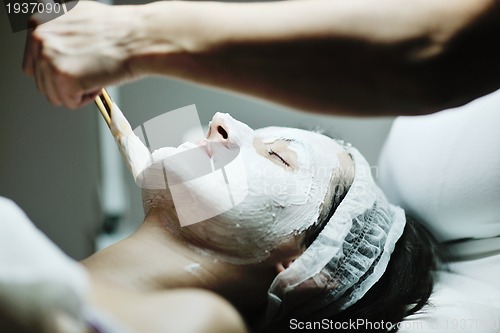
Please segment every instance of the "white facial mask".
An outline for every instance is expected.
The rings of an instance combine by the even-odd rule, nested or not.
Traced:
[[[206,150],[200,144],[186,143],[176,148],[171,147],[161,148],[150,155],[145,147],[131,149],[142,144],[131,132],[120,140],[120,148],[129,160],[141,160],[139,164],[133,161],[129,163],[137,183],[143,190],[143,202],[146,211],[155,206],[165,207],[170,218],[166,223],[199,249],[208,250],[214,255],[235,263],[255,263],[265,260],[274,248],[304,231],[317,221],[334,173],[339,171],[338,153],[343,152],[341,146],[331,139],[316,133],[292,128],[270,127],[255,131],[226,114],[216,114],[213,121],[223,125],[229,136],[224,144],[207,139],[212,153],[211,162]],[[181,228],[175,218],[172,202],[172,193],[180,191],[183,195],[181,205],[190,208],[195,215],[209,210],[222,212],[204,221]],[[200,165],[210,163],[223,165],[229,151],[239,153],[234,161],[224,166],[224,177],[220,176],[221,168],[206,177],[196,178],[200,171]],[[289,161],[293,168],[284,167],[276,156],[268,154],[268,149],[273,149],[275,142],[285,143],[287,152],[279,151],[286,158],[295,157],[296,161]],[[191,155],[193,163],[174,157],[188,150]],[[231,209],[227,209],[228,192],[233,196]],[[265,149],[256,149],[257,144]],[[169,177],[168,188],[165,179]],[[180,205],[176,199],[176,208]]]
[[[205,221],[181,228],[180,232],[191,242],[228,260],[237,263],[253,263],[263,261],[277,245],[299,234],[317,221],[334,171],[338,173],[339,163],[337,154],[344,150],[331,139],[319,134],[302,130],[289,128],[271,127],[254,131],[227,115],[218,114],[224,121],[224,127],[229,134],[229,147],[239,147],[242,164],[233,163],[226,166],[225,170],[232,193],[247,193],[243,200],[233,208]],[[270,155],[262,156],[254,146],[254,142],[260,142],[266,147],[272,148],[274,141],[284,139],[291,153],[297,156],[294,170],[281,166],[275,156]],[[210,190],[216,188],[212,182],[208,181],[190,185],[189,191],[205,194],[206,205],[217,205],[225,198],[221,195]],[[176,167],[179,171],[189,166],[171,167],[170,172],[174,172]],[[213,158],[217,158],[216,151]]]

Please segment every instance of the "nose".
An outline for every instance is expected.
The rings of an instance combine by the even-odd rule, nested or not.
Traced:
[[[228,114],[220,113],[216,113],[213,117],[210,123],[209,130],[207,136],[208,141],[217,142],[222,143],[225,147],[230,149],[240,147],[243,145],[251,142],[253,134],[253,130],[245,124],[234,119]]]
[[[216,114],[210,123],[209,131],[207,137],[210,140],[222,142],[224,143],[228,141],[229,137],[228,130],[227,131],[228,126],[226,125],[223,117],[219,116]]]

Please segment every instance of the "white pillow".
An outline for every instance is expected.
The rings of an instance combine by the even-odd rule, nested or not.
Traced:
[[[400,323],[399,332],[404,333],[417,332],[422,333],[459,332],[496,333],[500,332],[500,284],[492,285],[489,281],[495,278],[498,282],[500,265],[489,266],[483,261],[472,260],[450,264],[449,271],[442,270],[437,273],[438,281],[427,305],[418,313],[410,316]],[[500,261],[500,255],[490,258],[494,261]]]

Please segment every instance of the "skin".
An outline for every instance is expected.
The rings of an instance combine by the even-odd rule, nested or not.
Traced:
[[[215,332],[219,330],[226,332],[246,332],[246,327],[239,314],[225,299],[213,292],[209,292],[207,287],[213,283],[214,278],[209,271],[202,271],[200,276],[188,273],[184,267],[193,260],[201,261],[202,266],[212,264],[204,261],[168,232],[161,222],[162,210],[154,209],[149,212],[139,230],[127,239],[93,255],[82,262],[91,275],[91,302],[97,307],[105,310],[121,323],[135,332],[167,332],[179,329],[184,332]],[[191,321],[185,318],[198,318]]]
[[[425,114],[460,105],[500,87],[500,48],[497,42],[500,29],[500,0],[416,0],[409,2],[398,0],[318,0],[302,1],[298,0],[262,3],[234,3],[165,1],[136,6],[110,6],[82,1],[68,13],[29,32],[23,68],[26,73],[34,76],[39,90],[54,104],[74,109],[90,102],[102,86],[134,80],[147,75],[166,75],[256,96],[306,111],[360,115]],[[43,23],[43,17],[34,17],[35,24]]]
[[[189,328],[185,332],[209,332],[213,324],[221,333],[225,328],[229,332],[245,332],[245,325],[238,312],[242,315],[245,321],[251,323],[267,303],[267,291],[276,274],[284,269],[304,251],[304,234],[294,236],[275,247],[268,258],[261,262],[248,264],[237,264],[226,261],[215,253],[203,252],[204,244],[193,242],[188,229],[209,221],[182,228],[179,224],[172,202],[164,199],[149,207],[144,222],[136,232],[129,237],[93,255],[82,262],[90,273],[92,284],[92,301],[96,307],[104,309],[125,325],[137,331],[145,332],[144,315],[148,318],[147,322],[153,332],[157,329],[168,331],[165,325],[179,325],[179,318],[186,318],[183,309],[196,310],[206,321],[190,323],[201,327]],[[299,157],[288,146],[286,141],[276,141],[266,144],[266,136],[259,135],[257,130],[253,143],[257,157],[267,160],[293,174],[299,166]],[[207,140],[216,141],[226,144],[234,133],[236,127],[227,127],[225,131],[230,137],[224,136],[216,129],[222,124],[216,114],[212,122]],[[340,146],[333,140],[311,132],[310,137],[304,136],[325,151],[339,151]],[[320,214],[326,216],[331,205],[333,185],[343,173],[334,172]],[[352,161],[344,151],[337,153],[343,170],[352,170]],[[267,148],[271,144],[275,153],[286,158],[287,165],[275,155],[270,155]]]

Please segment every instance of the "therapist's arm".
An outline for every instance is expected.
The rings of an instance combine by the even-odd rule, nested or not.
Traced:
[[[168,1],[139,6],[106,7],[101,5],[83,18],[86,6],[99,6],[80,2],[73,11],[52,22],[42,25],[34,31],[25,62],[25,72],[36,75],[39,88],[54,102],[74,108],[86,103],[101,86],[136,79],[145,75],[162,74],[256,96],[299,109],[318,112],[362,115],[423,114],[462,104],[500,87],[500,0],[348,0],[310,0],[261,3],[174,2]],[[101,26],[100,34],[92,27],[96,24]]]

